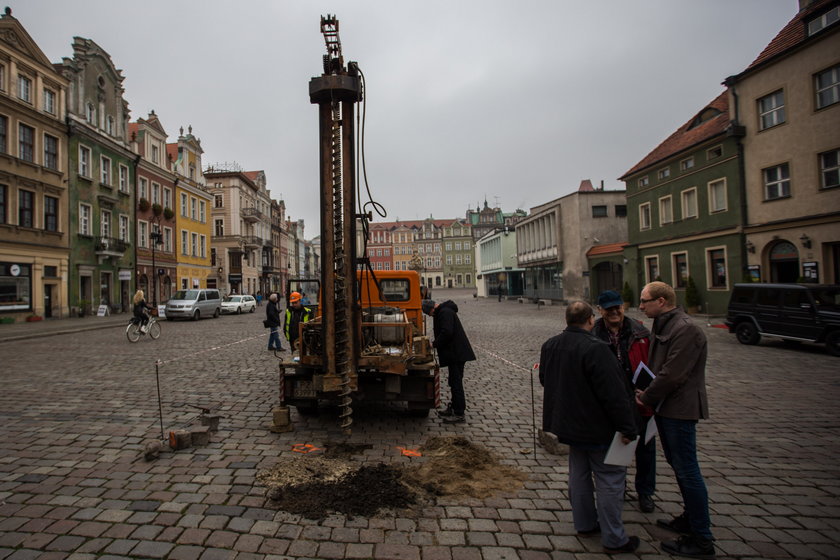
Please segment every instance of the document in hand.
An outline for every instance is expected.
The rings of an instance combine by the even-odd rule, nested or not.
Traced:
[[[624,466],[629,466],[634,457],[636,447],[639,441],[639,436],[629,443],[625,445],[622,441],[622,433],[616,432],[614,437],[605,457],[604,462],[606,464]]]
[[[632,380],[633,385],[636,389],[645,390],[649,385],[655,376],[644,362],[640,362],[634,373]]]

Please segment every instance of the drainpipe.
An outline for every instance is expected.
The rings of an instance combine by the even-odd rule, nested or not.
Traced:
[[[736,87],[737,76],[727,77],[723,83],[732,93],[735,115],[734,119],[727,130],[727,135],[735,138],[738,158],[738,185],[741,227],[740,246],[742,253],[742,281],[747,277],[748,269],[748,261],[747,240],[745,229],[748,224],[748,211],[744,148],[742,140],[746,133],[745,127],[740,124],[740,108],[738,94]]]

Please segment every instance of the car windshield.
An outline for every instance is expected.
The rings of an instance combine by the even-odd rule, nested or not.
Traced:
[[[840,288],[825,288],[821,289],[814,289],[812,292],[816,305],[821,308],[828,308],[840,310]]]
[[[171,299],[178,300],[194,300],[198,298],[198,290],[178,290]]]
[[[226,296],[223,300],[223,302],[237,302],[241,301],[241,300],[240,296]]]

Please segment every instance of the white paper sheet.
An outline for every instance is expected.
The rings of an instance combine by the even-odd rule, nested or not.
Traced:
[[[634,458],[635,450],[639,440],[639,435],[628,444],[622,443],[622,433],[616,432],[612,442],[606,454],[604,462],[611,465],[628,466]]]
[[[654,416],[651,416],[649,421],[646,427],[644,443],[648,444],[653,437],[655,437],[658,431]]]
[[[632,383],[634,387],[642,390],[646,389],[655,376],[652,371],[648,368],[644,362],[640,362],[635,371],[632,378]],[[640,375],[642,376],[640,380]]]

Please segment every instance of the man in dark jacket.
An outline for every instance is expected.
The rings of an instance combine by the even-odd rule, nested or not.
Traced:
[[[270,334],[268,342],[268,350],[276,350],[283,351],[281,340],[279,334],[279,329],[281,325],[280,312],[278,306],[278,294],[272,293],[269,298],[269,301],[266,307],[266,318],[267,324],[270,329]]]
[[[457,314],[458,308],[456,304],[450,300],[437,304],[432,300],[426,299],[422,301],[422,311],[434,319],[433,333],[435,337],[432,346],[437,349],[440,366],[448,366],[448,381],[451,391],[451,403],[445,410],[437,412],[445,423],[465,423],[465,414],[466,404],[463,380],[465,363],[476,359],[475,355]]]
[[[657,520],[658,525],[682,535],[678,540],[661,542],[663,550],[674,555],[698,558],[715,558],[715,550],[711,531],[707,489],[700,468],[696,452],[696,427],[699,420],[709,417],[705,378],[705,367],[707,355],[707,342],[705,334],[683,310],[677,307],[675,291],[671,286],[662,282],[653,282],[645,285],[640,298],[640,310],[648,317],[654,319],[652,339],[649,356],[649,367],[656,376],[644,392],[637,392],[637,402],[656,408],[656,420],[664,454],[674,471],[684,503],[684,512],[672,520]]]
[[[627,467],[605,464],[606,453],[617,431],[626,445],[637,436],[632,387],[606,344],[591,334],[594,323],[594,311],[588,303],[578,301],[570,304],[566,311],[567,328],[560,334],[546,341],[541,348],[539,378],[544,387],[543,429],[556,435],[559,441],[569,445],[569,493],[575,528],[581,536],[600,533],[604,551],[609,554],[634,552],[639,546],[639,537],[626,535],[621,516]]]
[[[592,333],[609,344],[631,384],[634,374],[641,363],[647,363],[648,359],[650,331],[638,321],[632,320],[624,315],[623,301],[618,291],[608,290],[598,296],[598,306],[601,316],[595,323]],[[656,441],[653,437],[646,445],[642,439],[638,444],[635,452],[636,466],[635,485],[640,511],[651,514],[655,508],[653,497],[655,490],[656,466]],[[644,406],[639,408],[639,433],[644,437],[647,424],[653,414],[653,408]]]

